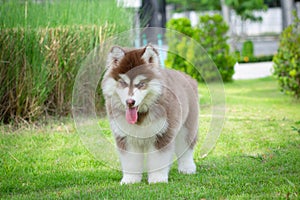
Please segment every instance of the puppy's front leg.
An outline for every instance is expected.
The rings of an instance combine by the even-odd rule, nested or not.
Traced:
[[[162,150],[155,150],[149,153],[148,152],[147,158],[148,164],[147,162],[148,170],[148,181],[150,184],[153,183],[165,182],[166,184],[168,181],[168,175],[173,156],[174,149],[175,148],[171,147],[170,148]]]
[[[122,167],[123,177],[121,181],[121,184],[128,184],[137,183],[141,181],[142,179],[143,167],[143,163],[144,157],[143,153],[134,152],[130,151],[121,150],[119,154],[120,154],[120,159]]]

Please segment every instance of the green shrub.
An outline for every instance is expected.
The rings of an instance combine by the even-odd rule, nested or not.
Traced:
[[[168,48],[169,50],[166,61],[165,62],[166,66],[169,67],[179,70],[191,75],[193,77],[197,79],[198,78],[194,76],[198,74],[197,73],[195,69],[192,68],[194,67],[183,58],[179,56],[178,55],[178,54],[186,56],[188,56],[187,54],[189,51],[194,49],[190,46],[189,50],[187,47],[189,45],[185,44],[188,42],[185,37],[179,38],[178,39],[178,35],[174,35],[173,32],[168,32],[167,30],[166,36],[168,44]],[[189,19],[185,18],[181,18],[179,19],[171,19],[167,24],[167,28],[178,31],[179,32],[189,37],[192,37],[194,33],[194,30],[193,30]]]
[[[242,56],[244,61],[247,62],[254,57],[254,51],[253,42],[249,40],[248,40],[244,42],[242,48]]]
[[[226,32],[228,31],[228,27],[223,20],[222,15],[214,15],[212,16],[207,15],[201,16],[197,26],[193,28],[189,20],[185,18],[175,19],[170,20],[167,24],[167,28],[178,31],[190,37],[200,44],[205,49],[200,52],[192,41],[187,41],[184,37],[181,39],[172,37],[172,34],[166,34],[169,47],[169,50],[177,52],[179,55],[183,55],[187,60],[184,59],[173,53],[169,53],[166,62],[167,66],[183,71],[199,81],[203,81],[203,77],[207,81],[214,81],[219,76],[215,72],[204,50],[206,50],[207,53],[216,65],[222,77],[223,81],[231,81],[234,71],[233,67],[235,63],[235,58],[229,54],[229,47],[226,41],[227,41]],[[197,65],[200,70],[201,76],[199,74],[196,68],[191,63],[187,62],[189,61]]]
[[[259,62],[270,62],[273,60],[273,56],[275,55],[263,55],[259,56],[247,57],[242,57],[238,55],[240,54],[236,53],[235,52],[236,56],[236,60],[237,59],[239,63],[244,63]]]
[[[294,96],[299,99],[300,95],[300,39],[300,21],[295,14],[295,19],[293,23],[284,30],[280,36],[280,42],[279,47],[277,53],[273,58],[274,66],[274,75],[277,77],[281,90],[286,93]]]
[[[173,19],[169,20],[167,24],[167,28],[169,28],[177,31],[181,33],[190,37],[192,37],[194,33],[194,29],[192,27],[190,20],[187,18],[180,18],[178,19]],[[175,43],[171,43],[171,41],[169,40],[171,45]]]
[[[227,24],[224,21],[221,15],[217,14],[212,16],[208,15],[201,16],[199,21],[197,34],[194,37],[204,48],[212,59],[216,65],[222,77],[223,81],[227,82],[232,80],[232,77],[234,73],[234,68],[235,61],[234,57],[229,52],[229,46],[227,42],[228,37],[226,35],[228,28]]]

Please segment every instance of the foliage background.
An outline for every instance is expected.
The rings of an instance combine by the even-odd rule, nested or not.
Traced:
[[[236,13],[236,14],[240,16],[242,20],[261,21],[261,17],[259,16],[254,15],[253,11],[262,10],[266,10],[267,8],[267,4],[271,5],[273,2],[269,0],[224,0],[224,3],[232,8]],[[167,0],[167,3],[172,4],[175,6],[175,10],[179,12],[183,11],[196,10],[201,10],[205,11],[210,10],[221,10],[222,5],[220,0],[214,0],[216,1],[208,0],[200,0],[202,1],[196,0]]]
[[[235,58],[230,53],[226,35],[228,28],[221,15],[217,14],[213,15],[207,15],[201,16],[198,25],[192,28],[190,20],[186,18],[174,19],[170,20],[167,24],[167,28],[178,31],[192,38],[201,45],[213,61],[221,74],[222,79],[226,82],[231,81],[234,71]],[[187,45],[184,39],[180,40],[173,38],[171,34],[167,32],[167,39],[170,52],[173,50],[181,55],[186,55],[189,61],[196,63],[199,67],[192,66],[188,61],[178,56],[171,53],[168,53],[166,64],[169,67],[183,71],[199,81],[203,81],[203,78],[208,81],[214,81],[218,75],[213,69],[210,62],[208,62],[206,54],[202,56],[202,52],[195,52],[196,49],[193,44]],[[197,69],[197,68],[201,69],[201,77]]]
[[[13,121],[17,122],[24,121],[34,121],[43,115],[41,114],[62,116],[70,114],[71,104],[71,98],[74,81],[80,63],[89,52],[111,35],[131,28],[132,20],[131,12],[122,8],[117,7],[114,1],[104,0],[100,3],[96,0],[86,1],[74,0],[50,1],[46,1],[42,3],[35,3],[32,1],[23,1],[14,0],[1,3],[0,10],[0,93],[0,121],[5,123]]]
[[[300,50],[299,46],[300,42],[300,22],[295,13],[295,18],[294,22],[283,31],[280,37],[280,42],[277,54],[273,57],[274,67],[274,75],[276,76],[280,86],[280,90],[297,98],[300,98]]]

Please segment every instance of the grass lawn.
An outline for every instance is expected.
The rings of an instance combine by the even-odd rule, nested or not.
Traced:
[[[23,127],[13,132],[9,126],[0,126],[0,199],[7,199],[108,199],[300,199],[300,134],[291,127],[300,128],[300,102],[282,94],[278,90],[276,81],[272,78],[238,81],[225,84],[226,94],[226,121],[222,134],[219,139],[216,148],[204,159],[199,158],[196,152],[197,175],[186,175],[178,174],[175,163],[171,170],[168,184],[162,184],[148,185],[145,176],[142,183],[131,185],[120,185],[121,172],[105,167],[91,155],[82,143],[71,120],[63,120],[66,122],[57,122],[41,127]],[[210,122],[205,118],[208,108],[203,106],[201,114],[201,124],[206,124]],[[199,153],[200,142],[197,149]]]

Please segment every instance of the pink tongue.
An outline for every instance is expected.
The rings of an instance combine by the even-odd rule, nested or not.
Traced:
[[[135,124],[136,123],[138,118],[137,111],[137,107],[133,107],[135,108],[127,108],[126,111],[126,118],[127,122],[131,124]]]

